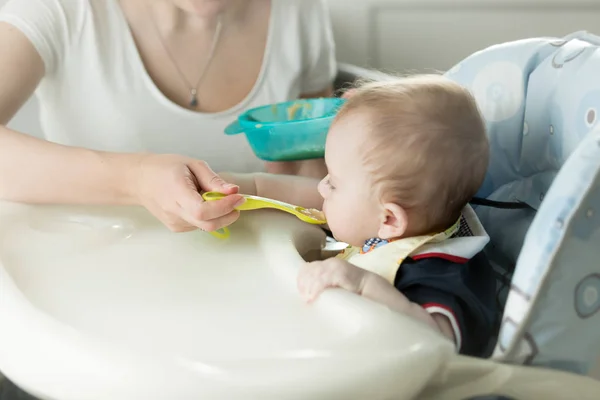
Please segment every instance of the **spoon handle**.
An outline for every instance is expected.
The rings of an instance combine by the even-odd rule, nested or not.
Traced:
[[[315,224],[323,224],[326,222],[315,218],[314,218],[301,211],[305,209],[283,202],[258,196],[248,195],[243,195],[247,201],[235,209],[241,211],[269,208],[275,209],[289,213],[295,216],[305,222]],[[205,201],[212,201],[221,199],[227,195],[216,192],[207,192],[202,195]]]

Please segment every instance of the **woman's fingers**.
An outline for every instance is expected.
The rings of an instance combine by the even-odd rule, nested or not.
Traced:
[[[224,181],[221,177],[212,170],[206,162],[198,160],[190,163],[188,166],[193,175],[195,176],[201,190],[208,191],[215,191],[227,194],[233,194],[238,192],[239,188],[238,186]]]
[[[200,223],[199,228],[203,230],[208,232],[212,232],[230,225],[234,223],[239,217],[239,212],[234,210],[230,213],[221,217],[213,219],[208,221],[204,221]]]
[[[198,180],[191,170],[184,171],[183,175],[178,181],[177,202],[186,221],[196,226],[206,230],[214,230],[209,228],[214,225],[214,220],[233,214],[224,221],[237,219],[237,213],[231,214],[234,212],[234,208],[243,203],[245,199],[241,195],[233,194],[227,196],[220,200],[205,202],[199,192],[193,180]],[[205,173],[204,178],[210,176]],[[220,225],[220,223],[215,224]]]
[[[191,159],[186,157],[173,155],[151,155],[144,158],[139,179],[139,186],[138,195],[140,203],[171,230],[177,232],[184,232],[198,228],[208,231],[213,231],[229,225],[237,220],[239,213],[234,208],[242,204],[246,199],[237,193],[239,188],[222,180],[205,162]],[[221,200],[205,202],[200,193],[202,191],[217,191],[228,195]]]
[[[147,207],[148,211],[149,211],[172,232],[186,232],[196,230],[197,226],[193,225],[181,218],[176,214],[169,213],[162,209],[159,205],[153,203],[149,203]]]
[[[235,211],[234,208],[242,204],[245,200],[241,195],[230,195],[220,200],[205,202],[201,200],[198,204],[197,202],[187,209],[182,210],[184,219],[202,229],[209,231],[213,231],[221,228],[235,222],[239,216],[239,212]]]

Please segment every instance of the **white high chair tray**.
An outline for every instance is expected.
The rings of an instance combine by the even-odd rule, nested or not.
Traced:
[[[302,259],[298,252],[319,248],[325,238],[320,229],[303,223],[284,213],[264,211],[246,212],[231,229],[231,238],[222,241],[200,231],[182,234],[171,233],[141,208],[83,208],[0,203],[0,371],[26,390],[39,397],[52,400],[219,399],[357,399],[412,398],[436,372],[438,366],[453,353],[452,344],[424,326],[372,302],[340,290],[328,290],[314,305],[305,304],[296,291],[295,278]]]

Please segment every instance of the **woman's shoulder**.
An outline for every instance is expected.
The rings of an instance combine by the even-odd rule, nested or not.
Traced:
[[[107,14],[116,0],[9,0],[0,10],[0,21],[6,22],[16,27],[28,38],[41,56],[45,64],[47,73],[54,71],[65,58],[70,47],[76,42],[82,39],[89,30],[85,28],[96,21],[105,19],[105,15],[97,19],[98,14]]]
[[[93,8],[93,3],[102,3],[98,0],[8,0],[0,10],[0,14],[4,19],[8,18],[21,19],[33,25],[38,25],[46,22],[47,24],[51,23],[57,26],[69,26],[76,22],[81,16]]]
[[[83,25],[94,20],[97,14],[106,14],[108,10],[114,9],[115,0],[9,0],[0,10],[0,18],[8,22],[12,22],[28,31],[36,32],[42,35],[60,35],[62,39],[67,39],[72,36],[78,36]],[[53,39],[49,36],[48,40]]]

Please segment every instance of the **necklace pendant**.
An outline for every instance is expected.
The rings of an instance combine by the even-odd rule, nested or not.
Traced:
[[[191,90],[191,95],[190,104],[189,102],[190,107],[195,108],[198,106],[198,101],[197,94],[196,90]]]

